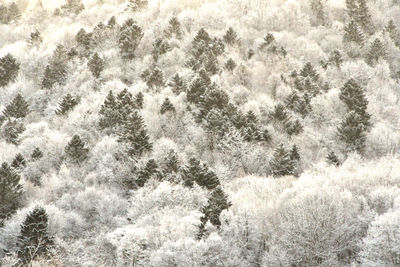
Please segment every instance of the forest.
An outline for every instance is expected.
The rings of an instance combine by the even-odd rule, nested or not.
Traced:
[[[262,267],[357,266],[400,266],[400,0],[53,0],[0,0],[0,266],[54,267],[59,266],[213,266]]]

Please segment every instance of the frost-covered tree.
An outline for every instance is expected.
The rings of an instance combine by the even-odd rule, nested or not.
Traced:
[[[117,102],[112,90],[110,90],[99,112],[100,118],[99,122],[99,126],[103,129],[108,127],[112,128],[122,121],[120,121],[120,115],[117,108]]]
[[[343,62],[343,59],[341,54],[339,50],[335,49],[330,53],[329,60],[328,60],[330,64],[334,64],[337,68],[340,68]]]
[[[313,12],[314,17],[315,15],[315,25],[324,25],[326,20],[325,9],[323,0],[311,0],[310,3],[311,9]]]
[[[238,40],[237,34],[233,29],[232,27],[228,27],[230,28],[228,29],[223,37],[223,41],[228,45],[233,45],[237,43],[238,43],[239,39]]]
[[[29,106],[28,104],[22,96],[21,94],[17,94],[17,95],[13,100],[13,101],[6,106],[2,113],[6,118],[17,118],[15,119],[21,118],[25,118],[29,113]]]
[[[164,113],[170,112],[174,113],[175,112],[175,108],[171,102],[170,102],[169,98],[165,98],[165,99],[161,106],[160,111],[161,114],[166,114]]]
[[[147,7],[148,5],[148,0],[129,0],[128,7],[128,9],[134,12],[140,11]]]
[[[0,227],[3,226],[4,221],[10,217],[11,215],[15,213],[17,209],[21,207],[22,201],[22,193],[23,195],[22,186],[20,183],[20,177],[5,161],[0,167]]]
[[[42,41],[41,33],[37,30],[33,32],[31,32],[30,37],[29,43],[32,45],[39,45]]]
[[[352,42],[353,42],[359,45],[363,45],[364,40],[364,36],[362,32],[357,24],[353,19],[352,21],[345,25],[343,38],[343,42],[347,43]]]
[[[366,61],[369,65],[373,65],[381,58],[385,58],[385,57],[387,54],[385,46],[379,38],[376,38],[371,45],[368,52],[366,56]]]
[[[71,110],[77,105],[79,104],[79,97],[73,97],[71,94],[67,93],[69,94],[65,95],[59,104],[59,106],[56,110],[55,113],[58,115],[64,115]]]
[[[280,144],[275,150],[269,163],[272,175],[275,177],[279,177],[287,175],[294,175],[295,163],[291,158],[291,153],[282,145],[284,144]]]
[[[397,47],[400,47],[400,34],[396,26],[395,25],[393,20],[389,20],[389,21],[385,28],[385,31],[388,32],[390,37]]]
[[[26,162],[25,159],[21,153],[18,153],[13,160],[11,166],[12,167],[16,169],[25,167],[26,166]]]
[[[81,164],[84,160],[86,160],[88,156],[89,150],[79,136],[80,135],[74,135],[70,141],[65,148],[65,152],[67,156],[72,162]]]
[[[154,41],[153,45],[153,49],[151,53],[153,58],[155,62],[157,62],[160,56],[166,53],[171,50],[169,43],[160,38],[158,38]]]
[[[99,53],[95,53],[90,59],[87,64],[89,69],[92,73],[95,78],[99,78],[101,74],[101,73],[104,69],[104,60],[97,54]]]
[[[121,27],[118,42],[120,50],[120,53],[123,59],[130,60],[132,60],[135,56],[135,52],[140,42],[144,35],[143,31],[142,33],[142,28],[137,25],[133,19],[127,19]]]
[[[225,64],[225,69],[227,69],[229,71],[233,71],[236,67],[237,66],[235,62],[231,57]]]
[[[41,151],[39,147],[37,147],[32,151],[31,156],[31,160],[34,161],[41,159],[43,156],[43,152]]]
[[[77,15],[85,9],[85,7],[81,1],[82,0],[66,0],[66,4],[61,6],[60,11],[64,14],[62,15],[73,14]]]
[[[144,94],[141,92],[139,92],[135,95],[134,100],[134,104],[136,109],[142,109],[144,104]]]
[[[136,184],[140,187],[143,187],[148,180],[153,177],[158,179],[161,178],[161,174],[159,170],[158,165],[154,159],[151,159],[147,161],[145,166],[140,171],[139,169],[138,175],[136,180]]]
[[[172,17],[169,21],[169,23],[168,27],[165,31],[167,38],[171,38],[171,37],[175,36],[176,39],[181,40],[183,36],[183,31],[181,25],[181,24],[177,18],[176,17]]]
[[[337,167],[340,166],[341,163],[339,159],[336,154],[332,151],[330,151],[327,156],[326,159],[326,160],[328,163]]]
[[[20,142],[20,134],[22,134],[25,130],[26,129],[21,119],[9,118],[4,124],[2,127],[1,132],[2,137],[4,138],[7,143],[11,143],[17,146]]]
[[[186,84],[182,77],[177,73],[173,76],[173,77],[171,81],[170,81],[168,85],[171,87],[173,94],[174,92],[177,96],[178,95],[181,93],[186,91]]]
[[[48,216],[44,208],[37,206],[29,213],[28,213],[25,219],[21,225],[21,229],[20,234],[18,237],[18,257],[23,265],[27,265],[33,260],[39,257],[46,257],[51,256],[51,252],[54,247],[54,242],[53,237],[49,234],[48,227]]]
[[[341,122],[337,129],[338,139],[344,143],[346,148],[346,152],[357,152],[361,154],[364,152],[366,139],[366,129],[362,118],[359,114],[352,110],[346,114],[344,118]]]
[[[58,45],[54,52],[52,57],[48,65],[46,66],[42,83],[42,87],[45,89],[52,89],[53,85],[57,83],[63,85],[66,79],[67,73],[67,66],[68,56],[64,46]]]
[[[164,160],[163,168],[162,168],[164,173],[169,174],[174,173],[178,173],[180,169],[180,162],[179,158],[177,154],[174,150],[170,150]]]
[[[0,87],[4,87],[15,80],[17,77],[20,68],[20,64],[17,61],[11,54],[8,54],[0,58]]]
[[[185,186],[192,187],[195,182],[200,186],[204,187],[211,190],[217,187],[220,183],[218,178],[214,172],[208,168],[206,163],[201,164],[201,162],[195,158],[191,158],[188,164],[182,170],[182,178],[184,182]]]
[[[13,21],[17,21],[21,16],[21,14],[16,3],[15,2],[11,2],[8,6],[6,5],[0,5],[0,23],[7,24]]]
[[[141,74],[141,78],[145,81],[148,87],[152,89],[157,88],[159,88],[164,85],[164,75],[162,71],[157,67],[156,67],[152,69],[148,69]]]

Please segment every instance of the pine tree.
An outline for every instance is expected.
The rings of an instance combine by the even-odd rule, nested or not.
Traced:
[[[290,115],[286,109],[282,104],[278,104],[273,108],[275,109],[268,114],[269,118],[277,122],[282,122],[280,123],[286,124],[290,119]]]
[[[22,187],[20,184],[20,177],[5,161],[0,168],[0,228],[4,223],[4,221],[10,217],[21,206],[22,202]]]
[[[287,151],[283,144],[280,144],[274,151],[273,155],[269,163],[270,164],[271,172],[274,177],[279,177],[289,175],[294,175],[294,172],[295,166],[294,162],[291,158],[291,152]]]
[[[24,221],[21,226],[20,234],[18,237],[18,241],[19,249],[17,254],[22,264],[25,265],[38,257],[49,256],[51,255],[51,250],[54,246],[54,242],[53,239],[48,232],[48,217],[44,208],[37,206],[26,216]]]
[[[15,169],[21,168],[26,166],[26,162],[24,158],[21,153],[18,153],[14,159],[13,160],[11,166],[12,167]]]
[[[98,53],[95,53],[90,59],[87,64],[90,70],[95,78],[99,78],[101,73],[104,69],[104,61],[103,59],[99,57]]]
[[[43,157],[43,153],[40,149],[39,147],[36,147],[33,151],[31,155],[31,160],[34,161],[41,159]]]
[[[289,121],[284,124],[284,126],[286,133],[290,136],[297,135],[303,132],[304,128],[303,126],[298,119],[297,119],[293,121]]]
[[[370,33],[374,32],[373,31],[373,27],[371,19],[371,14],[370,16],[369,11],[367,5],[366,0],[358,0],[358,7],[356,17],[355,19],[365,32]]]
[[[31,32],[30,37],[29,43],[32,45],[37,45],[41,43],[42,41],[41,35],[39,31],[37,29],[35,32]]]
[[[143,153],[151,151],[153,145],[150,143],[150,139],[148,135],[142,118],[137,111],[134,111],[126,122],[124,123],[122,131],[119,135],[118,141],[126,143],[129,145],[128,151],[127,151],[129,155],[141,156]]]
[[[155,88],[159,88],[164,85],[164,76],[162,71],[157,67],[156,66],[153,70],[149,69],[145,71],[141,74],[141,78],[145,81],[148,87],[152,89]]]
[[[176,39],[181,40],[183,36],[183,32],[181,28],[181,24],[177,18],[176,17],[172,17],[169,21],[168,29],[165,31],[168,38],[171,38],[174,34]]]
[[[376,38],[373,43],[372,43],[366,58],[366,62],[370,65],[372,65],[376,63],[380,58],[384,58],[386,55],[386,49],[384,45],[380,39]]]
[[[300,159],[300,155],[298,149],[299,148],[295,145],[293,145],[291,150],[290,151],[290,159],[293,161],[297,161],[297,163]]]
[[[118,40],[119,44],[120,51],[122,58],[128,60],[132,60],[135,56],[135,51],[144,35],[141,28],[131,19],[128,19],[122,26],[120,31],[119,42]]]
[[[232,205],[230,201],[228,201],[228,197],[219,186],[214,189],[209,198],[206,206],[203,207],[201,211],[203,215],[200,219],[201,223],[199,226],[199,231],[197,237],[199,240],[204,236],[205,232],[205,226],[208,220],[213,225],[219,228],[221,226],[220,215],[223,210],[227,210]]]
[[[148,160],[144,168],[138,172],[138,178],[136,179],[136,183],[139,187],[143,187],[148,180],[153,177],[155,177],[159,179],[161,177],[158,168],[158,166],[155,160],[153,159],[149,159],[151,160]]]
[[[116,110],[118,111],[120,124],[121,123],[125,122],[136,108],[137,108],[135,102],[131,93],[125,88],[117,95],[116,102],[117,106]]]
[[[61,6],[61,10],[65,13],[67,14],[71,13],[77,15],[82,11],[86,8],[85,7],[81,1],[82,0],[67,0],[65,5]]]
[[[354,111],[350,111],[345,117],[340,124],[337,129],[337,133],[340,141],[344,143],[346,147],[346,152],[357,152],[360,154],[364,153],[366,137],[365,128],[362,119],[359,114]]]
[[[346,25],[344,29],[345,33],[344,32],[343,40],[345,43],[352,42],[353,42],[359,45],[363,45],[364,39],[364,37],[356,22],[353,19],[351,22]]]
[[[89,149],[85,146],[85,144],[78,135],[74,135],[70,141],[65,148],[65,152],[67,156],[72,162],[77,163],[82,163],[88,156]]]
[[[300,72],[300,76],[302,76],[304,78],[309,78],[315,83],[317,83],[319,80],[319,76],[313,65],[309,62],[307,62],[303,67],[301,71]]]
[[[59,106],[58,109],[54,112],[58,115],[64,115],[69,111],[73,109],[79,102],[79,98],[75,97],[68,93],[67,95],[63,97],[62,101],[59,104]]]
[[[269,46],[275,43],[275,38],[273,34],[272,33],[268,33],[264,38],[264,40],[260,47],[260,49],[264,49],[264,48]]]
[[[170,83],[168,84],[171,88],[173,93],[177,95],[178,95],[181,93],[186,91],[186,85],[184,81],[179,75],[177,72],[173,77]]]
[[[65,82],[67,74],[67,65],[68,57],[67,53],[65,49],[62,45],[58,45],[54,52],[52,57],[50,61],[45,70],[44,77],[42,81],[42,87],[46,89],[50,89],[54,86],[53,85],[57,83],[61,85]]]
[[[118,124],[119,123],[121,123],[120,119],[120,115],[117,109],[117,103],[112,90],[110,90],[102,106],[101,107],[99,114],[101,115],[100,118],[99,124],[100,128],[104,129],[105,128],[112,128]]]
[[[87,33],[82,27],[78,32],[75,37],[75,39],[78,45],[82,47],[84,50],[89,51],[93,42],[92,36],[91,33]]]
[[[20,12],[16,3],[14,2],[13,2],[9,5],[8,10],[8,20],[9,22],[14,20],[14,21],[18,20],[21,16]]]
[[[2,129],[2,134],[5,139],[7,143],[11,143],[15,145],[18,145],[20,141],[19,138],[20,134],[24,132],[25,131],[25,127],[23,123],[19,119],[9,118],[3,126]]]
[[[0,87],[4,87],[8,85],[9,83],[14,81],[17,77],[20,68],[20,64],[17,61],[11,54],[8,54],[0,58]]]
[[[17,94],[17,95],[13,100],[12,102],[7,105],[3,112],[3,116],[10,118],[12,117],[17,119],[20,118],[24,118],[28,115],[29,111],[29,106],[28,104],[23,97],[19,94]]]
[[[201,186],[211,190],[217,187],[220,183],[218,178],[213,171],[209,170],[205,163],[201,164],[200,161],[195,159],[196,158],[191,158],[188,165],[185,166],[182,171],[182,178],[184,182],[185,186],[192,187],[195,181],[199,186]]]
[[[168,153],[168,154],[164,159],[164,161],[163,172],[169,174],[174,173],[178,173],[180,169],[180,162],[177,153],[173,150],[171,149]]]
[[[397,47],[400,47],[400,35],[398,30],[393,21],[394,20],[390,20],[385,28],[385,31],[388,32],[390,37]]]
[[[171,48],[169,44],[165,41],[160,38],[157,38],[153,44],[152,56],[154,61],[157,62],[159,57],[164,54],[171,50]]]
[[[230,28],[228,29],[223,37],[223,41],[228,45],[233,45],[237,43],[238,42],[238,38],[236,33],[233,29],[232,27],[228,27]]]
[[[162,105],[161,104],[160,112],[161,114],[165,114],[166,112],[170,112],[175,113],[175,108],[171,102],[170,102],[169,98],[165,98],[165,99]]]
[[[336,155],[333,151],[330,151],[327,156],[326,159],[328,163],[337,167],[340,166],[341,163]]]
[[[148,6],[148,0],[129,0],[128,7],[128,9],[134,12],[140,11]]]
[[[237,66],[235,62],[231,57],[230,60],[229,58],[225,65],[225,68],[229,71],[233,71],[236,67]]]
[[[340,69],[341,65],[342,65],[343,61],[341,54],[337,49],[336,49],[330,53],[329,62],[329,63],[333,64],[338,68]]]
[[[311,9],[313,12],[315,16],[315,24],[318,25],[324,25],[325,23],[325,14],[324,7],[322,1],[323,0],[311,0]]]

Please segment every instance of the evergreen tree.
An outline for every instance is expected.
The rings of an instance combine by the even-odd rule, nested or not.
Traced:
[[[340,141],[344,143],[346,147],[346,152],[357,152],[360,154],[362,154],[365,148],[366,135],[365,130],[366,132],[361,116],[353,110],[347,113],[345,117],[340,124],[337,130],[337,133]]]
[[[59,104],[59,105],[58,109],[54,112],[58,115],[64,115],[69,111],[73,109],[79,102],[79,98],[74,97],[70,94],[68,93],[67,95],[63,97],[62,101]]]
[[[150,139],[148,135],[142,118],[137,111],[134,111],[126,122],[124,123],[122,131],[119,135],[118,141],[127,143],[129,146],[128,151],[127,151],[129,155],[141,156],[145,152],[151,151],[153,145],[150,143]]]
[[[274,110],[270,112],[269,113],[268,117],[276,122],[281,122],[282,124],[286,124],[290,119],[290,115],[286,109],[282,104],[277,104],[274,108]]]
[[[165,114],[166,112],[170,112],[175,113],[175,108],[171,102],[170,102],[169,98],[165,98],[165,99],[162,105],[161,104],[160,112],[161,114]]]
[[[236,67],[237,66],[235,62],[231,57],[230,60],[229,58],[225,65],[225,68],[229,71],[233,71]]]
[[[140,11],[148,6],[148,0],[129,0],[128,7],[128,9],[134,12]]]
[[[42,41],[41,35],[39,31],[37,29],[35,32],[31,32],[30,37],[29,43],[32,45],[37,45],[41,43]]]
[[[323,4],[322,0],[311,0],[311,10],[313,11],[315,18],[315,25],[324,25],[325,23],[325,13]]]
[[[330,151],[327,156],[326,159],[328,163],[337,167],[340,166],[341,163],[336,155],[333,151]]]
[[[117,109],[117,103],[113,93],[112,90],[110,90],[102,106],[101,107],[99,114],[101,115],[100,117],[99,126],[103,129],[108,127],[112,128],[118,124],[119,123],[121,123],[120,119],[120,115]]]
[[[36,147],[33,151],[31,155],[31,160],[34,161],[41,159],[43,157],[43,153],[40,149],[39,147]]]
[[[228,27],[230,28],[228,29],[223,37],[223,41],[228,45],[233,45],[237,43],[239,41],[236,33],[233,29],[232,27]]]
[[[260,47],[260,49],[264,49],[264,48],[269,46],[275,43],[275,38],[273,34],[272,33],[268,33],[264,38],[264,40]]]
[[[291,150],[290,151],[290,159],[293,161],[298,161],[296,162],[300,161],[300,155],[298,149],[299,148],[295,145],[293,145]]]
[[[21,206],[22,202],[22,187],[20,184],[20,177],[5,161],[0,168],[0,227],[3,226],[5,220],[9,218]]]
[[[128,60],[132,60],[135,56],[135,51],[144,35],[141,28],[131,19],[128,19],[122,26],[120,31],[119,40],[118,39],[120,51],[122,58]]]
[[[319,80],[319,76],[313,65],[309,62],[307,62],[303,67],[301,71],[300,72],[300,76],[302,76],[304,78],[309,78],[315,83],[317,83]]]
[[[144,96],[142,92],[138,92],[135,96],[134,104],[135,104],[136,109],[142,109],[144,104]]]
[[[342,65],[343,61],[341,54],[337,49],[336,49],[330,53],[329,62],[329,63],[333,64],[338,68],[340,69],[341,65]]]
[[[232,205],[230,201],[228,201],[228,197],[219,186],[214,189],[209,198],[206,206],[203,207],[201,211],[203,215],[200,219],[201,223],[199,226],[199,231],[197,237],[199,240],[204,236],[205,232],[205,226],[208,220],[213,225],[219,228],[221,226],[220,215],[223,210],[227,210]]]
[[[85,146],[85,144],[78,135],[74,135],[70,141],[65,148],[65,152],[67,156],[72,162],[77,163],[82,163],[88,156],[89,149]]]
[[[25,127],[24,125],[19,119],[9,118],[3,126],[2,129],[2,134],[5,139],[7,143],[11,143],[15,145],[18,145],[20,141],[19,138],[20,134],[25,131]]]
[[[400,35],[397,29],[397,28],[394,23],[393,20],[390,20],[385,28],[385,31],[388,32],[390,37],[397,47],[400,47]]]
[[[358,0],[358,4],[356,20],[365,32],[370,33],[374,32],[373,31],[373,27],[371,19],[371,14],[370,16],[369,11],[367,5],[366,0]]]
[[[271,171],[273,176],[275,177],[279,177],[289,175],[294,175],[294,171],[295,167],[294,161],[291,158],[291,152],[287,151],[283,144],[280,144],[274,151],[273,155],[269,163],[270,165]]]
[[[372,43],[367,55],[366,60],[366,62],[370,65],[372,65],[376,63],[380,58],[384,58],[386,55],[386,49],[384,45],[380,39],[376,38],[373,43]]]
[[[21,226],[20,234],[18,237],[18,241],[19,249],[17,254],[22,264],[25,265],[38,257],[49,256],[51,255],[51,250],[54,246],[54,242],[53,239],[48,232],[48,217],[44,208],[37,206],[28,214],[25,219]]]
[[[165,41],[160,38],[157,38],[153,44],[152,56],[155,62],[157,62],[159,57],[160,56],[166,53],[171,50],[171,48],[169,44]]]
[[[148,160],[144,168],[138,172],[138,177],[136,181],[136,183],[139,187],[143,187],[148,180],[153,177],[155,177],[159,179],[161,178],[161,175],[158,169],[158,166],[155,160],[153,159],[149,159],[151,160]]]
[[[66,15],[71,13],[72,14],[78,15],[79,13],[85,9],[85,7],[81,1],[82,0],[67,0],[65,5],[61,6],[61,10]]]
[[[364,37],[356,22],[353,19],[350,23],[346,24],[346,25],[344,29],[345,33],[344,32],[343,40],[345,43],[352,42],[353,42],[359,45],[363,45],[364,39]]]
[[[178,95],[181,93],[186,91],[186,85],[184,81],[179,75],[177,72],[173,77],[170,83],[168,84],[171,88],[173,93],[177,95]]]
[[[15,169],[17,169],[21,167],[21,168],[26,166],[26,162],[24,158],[21,153],[20,154],[19,152],[13,160],[11,166],[12,167]]]
[[[303,126],[298,119],[297,119],[293,121],[289,121],[284,124],[284,127],[286,132],[289,136],[296,135],[297,135],[303,132],[304,127]]]
[[[116,111],[117,109],[120,118],[119,119],[120,123],[121,123],[125,122],[136,108],[137,108],[135,102],[131,93],[125,88],[118,94],[116,99],[117,107]]]
[[[171,38],[174,34],[175,36],[175,38],[179,40],[182,39],[183,35],[183,32],[181,28],[181,24],[177,18],[176,17],[172,17],[169,21],[168,29],[165,31],[168,38]]]
[[[168,154],[164,160],[163,172],[169,174],[174,173],[178,173],[180,169],[180,164],[179,159],[177,153],[173,150],[171,149],[168,153]]]
[[[11,54],[8,54],[0,58],[0,87],[4,87],[8,85],[9,83],[14,81],[17,77],[20,68],[20,64],[17,61]]]
[[[141,74],[141,78],[145,81],[148,87],[152,89],[155,88],[159,88],[164,85],[164,76],[162,71],[157,67],[156,66],[153,70],[149,69],[145,71]]]
[[[188,165],[185,166],[182,171],[182,176],[185,186],[192,187],[195,181],[199,186],[201,186],[211,190],[217,187],[220,183],[218,178],[213,171],[209,170],[205,163],[201,164],[200,161],[195,159],[196,158],[191,158]]]
[[[89,51],[93,42],[92,36],[91,33],[87,33],[82,27],[78,32],[75,37],[75,39],[78,45],[82,47],[86,52]]]
[[[53,85],[57,83],[61,85],[64,84],[67,74],[67,63],[68,57],[67,53],[65,49],[62,45],[58,45],[56,49],[53,54],[52,58],[47,66],[45,70],[44,77],[42,81],[42,87],[46,89],[51,89]]]
[[[17,119],[20,118],[24,118],[28,115],[29,111],[29,106],[28,104],[23,97],[19,94],[17,94],[17,95],[13,100],[11,103],[9,103],[3,111],[3,115],[7,118],[11,118],[12,117]]]
[[[101,73],[104,69],[104,60],[99,57],[98,53],[95,53],[90,59],[87,64],[90,70],[95,78],[99,78]]]

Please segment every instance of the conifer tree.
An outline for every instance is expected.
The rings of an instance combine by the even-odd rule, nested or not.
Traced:
[[[336,154],[332,151],[330,151],[327,156],[326,159],[328,163],[337,167],[340,166],[341,163]]]
[[[157,38],[153,44],[152,56],[154,61],[157,62],[159,57],[164,54],[171,50],[169,43],[160,38]]]
[[[134,104],[135,104],[136,109],[142,109],[144,104],[144,96],[142,92],[138,92],[135,96]]]
[[[67,156],[72,162],[77,163],[82,163],[88,156],[89,149],[85,146],[85,144],[78,135],[74,135],[70,141],[65,148],[65,152]]]
[[[67,14],[70,13],[77,15],[82,11],[86,8],[85,7],[81,1],[82,0],[66,0],[66,4],[62,6],[61,5],[61,10],[65,13]]]
[[[164,159],[164,161],[163,172],[169,174],[174,173],[178,173],[180,169],[180,164],[179,159],[177,154],[174,150],[170,150],[168,153],[168,154]]]
[[[138,172],[138,178],[136,179],[136,183],[139,187],[143,187],[148,180],[153,177],[155,177],[159,179],[161,176],[161,175],[158,169],[158,166],[155,160],[153,159],[149,159],[151,160],[148,160],[144,168]]]
[[[7,143],[11,143],[15,145],[18,145],[20,141],[19,138],[20,134],[25,131],[25,127],[24,125],[19,119],[9,118],[3,126],[2,129],[2,133]]]
[[[197,239],[202,239],[205,233],[205,226],[208,220],[213,225],[219,228],[221,226],[220,215],[223,210],[227,210],[232,205],[230,201],[228,201],[228,197],[218,185],[212,192],[208,200],[207,205],[203,207],[201,211],[203,215],[200,219],[201,222],[199,226],[199,231],[197,235]]]
[[[118,124],[119,123],[121,123],[120,119],[120,115],[117,109],[117,103],[112,90],[110,90],[102,106],[101,107],[99,114],[101,115],[100,118],[99,124],[100,128],[104,129],[105,128],[112,128]]]
[[[99,78],[101,73],[104,69],[104,60],[101,58],[100,57],[97,52],[90,58],[90,59],[87,64],[90,70],[95,78]]]
[[[20,118],[24,118],[28,115],[29,111],[29,105],[21,95],[22,94],[17,94],[17,96],[15,97],[11,103],[9,103],[3,111],[3,115],[7,118],[16,118],[16,119]]]
[[[172,17],[169,21],[168,29],[165,32],[167,37],[170,38],[174,35],[176,39],[181,40],[183,36],[183,32],[181,27],[181,23],[179,21],[176,17]]]
[[[66,95],[65,95],[60,103],[58,109],[54,112],[58,115],[64,115],[69,111],[73,109],[79,102],[79,98],[75,97],[74,97],[69,93]]]
[[[230,28],[228,29],[223,37],[223,41],[228,45],[233,45],[237,43],[238,42],[238,38],[236,33],[233,29],[232,27],[228,27]]]
[[[329,61],[328,59],[329,63],[334,64],[337,68],[341,69],[340,68],[343,62],[342,56],[340,52],[336,49],[330,53]]]
[[[134,100],[132,94],[125,88],[118,94],[116,100],[117,106],[117,110],[119,114],[119,118],[121,124],[122,123],[126,121],[132,113],[135,108],[136,110],[136,105]]]
[[[43,153],[40,149],[39,147],[36,147],[33,151],[31,155],[31,160],[34,161],[41,159],[43,157]]]
[[[357,113],[352,110],[348,112],[338,127],[337,132],[340,141],[344,143],[346,147],[346,152],[357,152],[360,154],[364,153],[366,137],[365,128],[361,116]]]
[[[313,11],[315,18],[315,24],[318,25],[324,25],[325,23],[325,14],[324,7],[322,1],[323,0],[311,0],[311,10]]]
[[[358,5],[356,17],[356,20],[365,32],[370,33],[374,32],[373,31],[373,27],[371,19],[371,14],[370,16],[369,11],[367,5],[366,0],[358,0]]]
[[[300,159],[300,155],[298,149],[299,148],[295,145],[293,145],[291,150],[290,151],[290,159],[293,161],[299,161]]]
[[[165,98],[165,99],[161,106],[160,111],[161,114],[165,114],[166,112],[170,112],[175,113],[175,108],[171,102],[170,102],[169,98]]]
[[[23,265],[26,265],[33,260],[39,257],[46,257],[51,255],[51,249],[54,248],[54,242],[53,237],[51,237],[48,231],[48,217],[45,209],[37,205],[26,217],[24,221],[21,226],[20,234],[18,237],[18,242],[19,248],[18,253],[18,257]]]
[[[229,71],[233,71],[236,67],[237,66],[235,62],[231,57],[230,60],[229,58],[225,65],[225,68]]]
[[[123,128],[121,133],[119,133],[119,137],[118,141],[123,142],[128,144],[128,154],[132,156],[141,156],[143,153],[151,151],[153,145],[150,143],[150,139],[147,133],[144,122],[142,118],[137,111],[134,111],[126,122],[124,122]]]
[[[78,32],[75,37],[75,39],[78,45],[80,46],[87,52],[90,51],[93,41],[91,33],[87,33],[82,27]],[[86,55],[88,53],[85,53],[85,54]]]
[[[289,121],[284,124],[284,127],[286,132],[289,136],[296,135],[297,135],[303,132],[304,127],[303,126],[298,119],[297,119],[293,121]]]
[[[148,0],[129,0],[128,7],[128,9],[134,12],[140,11],[148,6]]]
[[[188,165],[185,166],[182,171],[182,176],[185,186],[192,187],[195,181],[199,186],[201,186],[211,190],[220,185],[219,179],[218,178],[213,171],[209,170],[206,163],[201,164],[200,161],[195,159],[196,158],[191,158]]]
[[[11,166],[12,167],[15,169],[21,168],[26,166],[26,162],[24,158],[21,153],[18,153],[13,160]]]
[[[384,45],[380,39],[378,38],[377,37],[371,45],[370,48],[366,57],[366,62],[370,65],[372,65],[376,63],[380,58],[384,58],[386,55],[386,49]]]
[[[153,68],[155,69],[149,69],[145,71],[141,74],[141,78],[145,81],[148,87],[152,89],[155,88],[159,88],[164,85],[164,76],[162,71],[157,67]]]
[[[290,115],[286,109],[282,104],[278,104],[273,108],[275,109],[268,114],[269,118],[277,122],[282,122],[280,123],[286,124],[290,119]]]
[[[33,32],[31,32],[30,37],[29,43],[32,45],[37,45],[41,43],[42,41],[41,35],[39,31],[37,30]]]
[[[400,47],[400,35],[398,30],[393,21],[394,20],[390,20],[385,28],[385,31],[388,32],[390,37],[397,47]]]
[[[280,144],[274,151],[273,155],[269,163],[270,164],[271,172],[274,177],[279,177],[287,175],[294,175],[294,171],[295,167],[294,161],[291,158],[291,152],[287,151],[283,144]]]
[[[50,89],[54,86],[53,85],[57,83],[61,85],[64,84],[67,74],[67,65],[68,57],[67,53],[65,49],[62,45],[58,45],[54,52],[52,57],[49,63],[46,67],[43,80],[42,81],[42,87],[46,89]]]
[[[120,30],[119,41],[118,39],[120,51],[122,58],[128,60],[132,60],[135,56],[135,51],[144,35],[141,28],[132,20],[134,19],[128,19],[122,26]]]
[[[17,77],[20,68],[20,64],[17,61],[11,54],[8,54],[0,58],[0,87],[4,87],[8,85],[9,83],[14,81]]]
[[[343,41],[346,43],[353,42],[361,46],[362,44],[363,46],[364,38],[364,37],[356,22],[353,19],[350,23],[346,24],[345,28],[344,29],[345,32],[343,37]]]
[[[3,226],[4,221],[10,217],[21,206],[22,202],[22,187],[20,184],[20,177],[5,161],[0,168],[0,227]]]
[[[168,84],[171,88],[173,93],[177,95],[178,95],[181,93],[186,91],[186,85],[183,79],[183,78],[180,77],[178,73],[176,73],[173,77],[170,83]]]
[[[309,62],[307,62],[303,67],[300,72],[300,76],[301,76],[304,78],[309,78],[315,83],[319,81],[319,76],[313,65]]]

